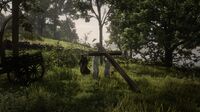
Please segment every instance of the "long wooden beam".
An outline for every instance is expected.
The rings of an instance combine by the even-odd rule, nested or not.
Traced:
[[[88,56],[101,56],[105,55],[105,52],[93,51],[89,51],[88,54]],[[120,51],[112,51],[107,53],[111,54],[109,55],[122,55],[122,52]]]
[[[104,48],[99,44],[97,44],[98,49],[103,52],[105,56],[109,61],[115,68],[125,80],[128,84],[131,90],[135,92],[140,92],[140,90],[136,83],[132,80],[120,66],[112,57],[109,53],[106,52],[105,48]]]

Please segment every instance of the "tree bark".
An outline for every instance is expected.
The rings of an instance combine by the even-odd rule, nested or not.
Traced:
[[[130,48],[130,57],[129,55],[130,59],[132,59],[133,54],[133,50],[134,49]]]
[[[103,25],[102,27],[101,23],[99,23],[99,37],[100,45],[103,46]]]
[[[40,26],[40,28],[39,35],[42,36],[43,36],[43,29],[44,27],[42,23]]]
[[[103,27],[101,23],[101,19],[99,22],[99,37],[100,45],[103,46]],[[102,66],[103,62],[103,56],[100,56],[100,63]]]
[[[54,19],[53,28],[53,35],[56,40],[56,36],[57,26],[57,21],[58,20]]]
[[[12,3],[12,35],[13,49],[13,54],[14,56],[18,56],[19,54],[18,44],[19,40],[19,7],[20,1],[18,0],[13,0]]]
[[[165,62],[164,62],[166,67],[172,67],[173,63],[173,50],[172,50],[169,48],[165,48]]]
[[[103,22],[102,18],[101,7],[102,9],[101,0],[96,0],[96,2],[95,0],[96,4],[98,15],[97,19],[99,24],[99,42],[102,47],[103,47],[103,25],[105,25],[101,22]],[[100,63],[102,66],[103,62],[103,58],[101,55],[100,59]]]
[[[39,20],[38,24],[39,22],[38,26],[39,24],[39,31],[38,31],[40,36],[45,36],[43,35],[44,31],[45,23],[45,18],[43,17],[39,17],[38,21]]]

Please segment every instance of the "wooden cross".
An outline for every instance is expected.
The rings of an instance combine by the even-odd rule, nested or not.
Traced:
[[[131,90],[135,92],[140,92],[140,90],[136,83],[127,75],[125,71],[114,59],[111,55],[120,55],[123,53],[119,51],[107,52],[104,47],[103,47],[99,44],[97,44],[97,46],[100,52],[96,51],[97,52],[88,52],[88,56],[105,56],[108,60],[115,68],[125,80],[128,84]]]
[[[106,53],[97,51],[89,51],[88,54],[88,56],[105,56]],[[109,55],[122,55],[122,52],[120,51],[112,51],[107,53],[111,54]]]

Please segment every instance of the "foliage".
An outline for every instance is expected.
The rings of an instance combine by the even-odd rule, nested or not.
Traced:
[[[21,33],[20,38],[21,40],[25,39],[23,40],[33,40],[31,41],[38,40],[42,40],[42,38],[38,35],[28,32],[24,31],[26,32]]]
[[[167,66],[172,66],[173,62],[178,60],[172,60],[175,58],[179,58],[174,54],[179,54],[179,51],[184,53],[184,50],[188,50],[184,54],[191,55],[191,49],[196,47],[199,43],[199,24],[198,20],[199,16],[199,1],[195,0],[185,0],[181,1],[177,0],[171,0],[167,1],[159,0],[146,0],[138,1],[132,0],[126,1],[128,0],[124,0],[118,1],[113,2],[116,7],[111,19],[111,25],[110,29],[112,36],[112,40],[119,44],[127,46],[129,50],[134,50],[134,52],[142,54],[140,48],[147,49],[147,52],[144,52],[144,55],[148,55],[150,57],[157,58],[157,61],[162,61]]]
[[[70,42],[76,42],[78,39],[78,34],[76,32],[75,24],[71,19],[67,18],[66,19],[65,21],[60,21],[60,29],[58,29],[61,35],[61,37],[64,37],[63,40],[66,40]]]
[[[129,76],[136,81],[140,88],[142,93],[133,93],[128,87],[127,83],[122,79],[118,73],[113,72],[110,78],[104,78],[102,74],[100,74],[100,80],[94,80],[91,75],[86,76],[82,76],[77,65],[80,54],[85,51],[78,49],[61,49],[59,42],[53,51],[45,51],[43,52],[46,65],[46,73],[43,80],[33,83],[29,86],[25,87],[18,85],[13,85],[8,82],[6,76],[2,75],[0,78],[0,111],[7,112],[13,111],[18,112],[24,111],[33,112],[53,112],[57,111],[68,112],[68,111],[73,112],[122,112],[126,111],[129,112],[152,112],[178,112],[182,111],[187,112],[198,112],[200,103],[200,93],[199,72],[194,73],[193,71],[188,72],[156,66],[147,66],[130,63],[129,68],[125,69]],[[103,71],[103,66],[101,66],[100,73]]]
[[[112,4],[110,4],[105,0],[75,0],[74,4],[75,6],[76,9],[77,7],[77,12],[79,13],[81,14],[79,14],[81,18],[84,18],[86,22],[89,22],[91,18],[95,18],[98,22],[99,28],[99,40],[101,45],[103,45],[103,29],[104,25],[108,23],[108,18],[110,15],[112,10],[111,5]]]
[[[78,65],[80,57],[86,50],[80,44],[81,49],[70,48],[74,46],[63,41],[59,42],[51,39],[44,39],[43,43],[51,44],[55,46],[51,51],[43,51],[45,61],[46,73],[44,79],[27,86],[9,84],[4,73],[0,78],[0,111],[7,112],[65,112],[151,112],[200,112],[200,72],[188,71],[182,71],[175,68],[169,68],[157,66],[146,66],[131,63],[125,70],[130,77],[135,80],[141,89],[141,93],[133,93],[120,75],[113,70],[112,74],[110,78],[104,78],[102,74],[100,74],[100,79],[94,80],[91,75],[85,76],[81,75]],[[115,0],[110,2],[116,6],[114,12],[112,15],[113,19],[110,28],[112,35],[114,41],[117,36],[116,41],[119,44],[123,43],[122,49],[130,49],[140,53],[140,49],[144,48],[148,48],[153,51],[160,53],[158,56],[156,53],[150,58],[156,61],[157,57],[161,60],[168,50],[173,49],[165,58],[169,58],[171,54],[170,53],[176,52],[180,55],[188,52],[182,52],[178,49],[187,50],[198,45],[198,41],[190,46],[199,34],[199,24],[194,21],[199,13],[198,10],[199,1],[195,0],[172,1],[156,0],[142,0],[138,1],[132,0],[123,0],[119,1]],[[59,26],[59,16],[63,14],[67,14],[75,11],[69,6],[75,2],[74,0],[60,0],[58,1],[52,0],[48,5],[46,0],[33,2],[24,0],[21,4],[24,9],[29,9],[29,6],[36,5],[43,6],[53,15],[41,15],[36,18],[37,23],[36,27],[45,27],[37,25],[47,25],[46,21],[49,19],[51,28],[47,29],[55,33],[58,31],[57,26]],[[92,7],[95,5],[101,9],[100,6],[107,5],[107,1],[101,0],[82,0],[81,3],[77,2],[81,9],[87,9],[82,12],[86,17],[88,12],[92,11]],[[63,26],[59,30],[63,30],[67,27],[68,29],[72,28],[72,31],[75,33],[74,25],[69,18],[69,24],[62,24]],[[34,12],[24,12],[24,14],[30,15]],[[101,28],[101,23],[105,24],[104,21],[99,21]],[[100,73],[102,73],[103,66],[101,66]],[[179,14],[173,16],[174,12]],[[171,21],[167,21],[169,16]],[[178,20],[173,20],[175,16]],[[190,35],[185,36],[187,32]],[[178,26],[174,26],[176,22]],[[37,43],[39,41],[32,41]],[[96,17],[102,17],[97,15]],[[35,19],[34,17],[28,17]],[[190,30],[187,26],[190,26]]]
[[[70,0],[62,0],[58,1],[52,0],[45,0],[37,3],[40,5],[38,6],[42,7],[42,13],[41,17],[40,15],[38,16],[37,12],[32,14],[35,15],[36,15],[37,18],[32,17],[33,20],[36,21],[35,28],[37,29],[38,27],[38,33],[41,35],[55,38],[59,40],[62,39],[63,39],[73,42],[71,41],[76,41],[78,40],[78,36],[75,29],[74,22],[70,19],[73,18],[76,16],[74,12],[75,9],[71,6],[73,6],[73,2]],[[64,17],[64,19],[60,20],[60,16]],[[45,7],[47,8],[44,8]],[[49,10],[46,10],[47,9]]]
[[[140,86],[142,93],[137,94],[130,91],[127,85],[119,75],[120,74],[114,73],[109,79],[101,77],[98,81],[92,79],[92,76],[83,76],[79,73],[77,68],[73,70],[67,69],[64,67],[60,67],[54,66],[49,70],[48,70],[43,81],[37,82],[32,84],[28,87],[21,87],[17,85],[14,86],[9,84],[6,80],[1,78],[0,95],[0,110],[6,112],[13,111],[17,112],[26,111],[33,112],[37,111],[48,112],[63,111],[78,112],[86,112],[90,111],[95,112],[138,112],[177,112],[181,111],[188,112],[198,112],[199,110],[200,98],[199,93],[200,95],[200,84],[198,78],[191,79],[187,78],[179,78],[166,76],[174,72],[168,72],[162,71],[163,68],[149,66],[149,70],[146,72],[146,76],[144,75],[138,74],[139,76],[134,75],[131,69],[127,69],[129,75],[134,79],[136,79],[137,84]],[[160,70],[164,77],[156,76],[147,76],[152,70],[156,71]],[[138,73],[144,71],[143,66],[134,65],[135,68],[137,68]]]
[[[45,58],[47,67],[56,66],[54,65],[61,67],[66,67],[71,68],[75,67],[79,65],[79,60],[81,55],[84,51],[77,49],[63,49],[63,46],[62,48],[58,42],[57,45],[51,52],[49,52]]]
[[[76,95],[77,90],[79,90],[79,86],[76,80],[75,76],[72,71],[66,71],[54,72],[54,69],[53,71],[53,75],[56,76],[58,75],[60,77],[54,77],[52,80],[50,72],[49,75],[45,80],[45,82],[39,82],[34,84],[27,88],[28,87],[18,87],[14,88],[16,89],[15,91],[13,87],[13,94],[8,91],[4,91],[0,96],[1,98],[0,102],[1,111],[6,112],[13,111],[18,112],[18,111],[41,112],[41,111],[46,112],[62,111],[67,108],[66,105],[70,105],[67,103],[70,103],[71,97]],[[67,97],[64,97],[66,98],[60,97],[62,95]],[[73,75],[73,79],[67,77],[72,77]],[[59,81],[55,81],[56,78]],[[63,77],[62,80],[59,78]],[[64,80],[64,82],[61,81]],[[64,75],[59,75],[62,74]]]
[[[0,2],[0,12],[2,12],[2,10],[4,11],[8,11],[6,10],[10,9],[9,2],[10,4],[11,0],[2,0],[2,2]]]
[[[27,27],[24,26],[29,26],[30,33],[31,32],[37,34],[35,35],[50,37],[60,40],[61,40],[76,41],[78,40],[78,36],[75,29],[74,22],[72,21],[76,16],[72,3],[74,3],[70,0],[62,0],[58,1],[52,0],[44,0],[40,1],[34,0],[22,0],[19,5],[20,11],[20,17],[24,19],[19,20],[21,25],[26,31]],[[6,0],[2,4],[0,4],[3,8],[6,13],[10,13],[12,9],[9,7],[9,3],[13,1]],[[60,16],[62,16],[66,18],[67,19],[60,20]],[[23,32],[23,31],[24,30],[20,31]]]

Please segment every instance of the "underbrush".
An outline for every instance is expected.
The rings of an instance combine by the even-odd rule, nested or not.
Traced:
[[[91,75],[82,76],[79,71],[78,65],[79,57],[81,52],[70,50],[63,51],[53,51],[44,53],[46,62],[47,70],[43,80],[33,83],[29,86],[26,87],[18,85],[9,84],[6,78],[0,78],[0,112],[200,112],[200,82],[199,78],[193,77],[190,78],[186,77],[179,77],[180,74],[191,75],[182,72],[178,72],[174,69],[168,70],[162,67],[137,65],[135,64],[130,64],[129,67],[123,66],[128,74],[138,85],[141,90],[141,93],[135,93],[130,90],[127,84],[118,73],[114,72],[110,78],[104,78],[102,73],[99,80],[94,80]],[[102,72],[102,65],[101,68],[101,74]],[[69,63],[72,64],[68,66]]]

